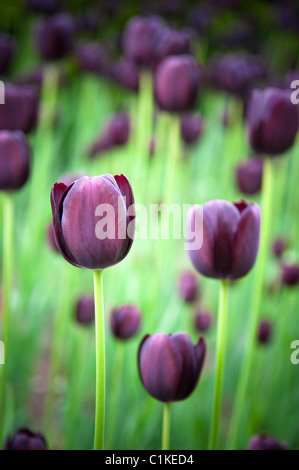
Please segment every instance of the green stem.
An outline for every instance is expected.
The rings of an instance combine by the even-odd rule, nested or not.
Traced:
[[[263,288],[266,263],[269,246],[269,238],[271,219],[271,211],[273,192],[273,176],[274,166],[271,157],[267,157],[264,165],[262,191],[262,219],[260,245],[259,253],[256,266],[253,301],[250,318],[249,333],[249,337],[247,349],[242,367],[234,403],[234,407],[232,416],[230,434],[231,438],[230,447],[231,449],[235,448],[245,402],[248,383],[252,364],[260,311]]]
[[[169,450],[170,434],[170,403],[164,403],[163,414],[162,434],[162,450]]]
[[[164,194],[164,198],[163,202],[171,205],[172,201],[177,165],[180,152],[180,115],[169,115],[168,140],[169,138],[167,153],[166,169],[165,173]]]
[[[105,324],[104,317],[103,294],[103,274],[101,270],[94,270],[94,288],[95,310],[95,331],[96,353],[96,395],[95,418],[94,449],[95,450],[102,450],[104,442],[105,411]]]
[[[219,303],[217,325],[217,335],[216,358],[216,377],[214,387],[214,403],[210,436],[209,447],[210,450],[216,450],[218,437],[220,417],[223,382],[226,346],[227,328],[228,298],[228,285],[227,281],[223,280],[221,282]]]
[[[9,359],[11,321],[11,314],[10,310],[11,306],[12,278],[13,256],[13,221],[14,215],[13,198],[10,193],[3,193],[3,280],[3,305],[2,309],[3,327],[3,341],[5,348],[5,362],[7,363]],[[7,378],[7,364],[2,364],[2,373],[0,379],[0,413],[2,425],[0,429],[0,446],[4,437],[5,429],[5,421],[4,417],[5,403],[6,399],[5,394]]]

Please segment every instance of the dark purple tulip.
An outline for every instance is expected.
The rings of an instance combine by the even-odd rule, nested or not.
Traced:
[[[247,123],[248,134],[250,145],[257,153],[276,156],[284,152],[291,147],[295,139],[299,125],[299,115],[297,107],[291,101],[289,91],[271,87],[262,90],[254,90],[251,97],[248,110]]]
[[[75,312],[75,316],[76,320],[79,324],[88,325],[94,322],[95,314],[95,309],[94,298],[91,294],[91,296],[87,295],[82,295],[78,300],[76,306]]]
[[[35,41],[38,51],[45,60],[58,60],[64,58],[72,52],[74,45],[75,33],[74,20],[67,14],[63,13],[59,13],[47,18],[40,19],[35,26]]]
[[[164,22],[159,16],[151,16],[147,17],[135,16],[128,21],[124,32],[122,45],[125,56],[134,62],[138,65],[149,67],[155,59],[155,43],[154,38],[157,31],[164,26]]]
[[[141,321],[141,314],[139,309],[134,305],[124,305],[118,308],[113,308],[110,315],[110,328],[112,332],[115,337],[121,340],[126,340],[134,336],[138,331],[140,327]]]
[[[237,167],[236,172],[236,179],[237,185],[239,189],[243,194],[247,195],[251,195],[259,193],[261,189],[262,184],[263,166],[263,160],[259,158],[251,158],[241,162]]]
[[[44,437],[40,432],[36,433],[26,428],[21,428],[11,437],[7,439],[3,450],[47,450],[47,445]]]
[[[188,271],[189,272],[186,271],[181,274],[179,278],[178,287],[179,293],[181,297],[184,301],[188,303],[192,303],[197,299],[199,291],[198,280],[198,276],[193,273]]]
[[[198,115],[194,114],[184,114],[181,118],[181,136],[184,142],[188,145],[195,143],[200,137],[203,131],[204,123],[202,117]]]
[[[120,85],[126,89],[130,90],[134,92],[138,92],[139,88],[139,69],[134,62],[125,58],[121,58],[117,63],[113,65],[111,72],[113,80]]]
[[[54,228],[52,223],[51,223],[47,225],[46,230],[46,237],[49,247],[55,252],[59,252],[56,242],[55,237]]]
[[[267,320],[262,320],[259,325],[258,332],[258,342],[262,344],[268,344],[271,339],[273,330],[273,326],[271,322]]]
[[[31,151],[25,135],[20,131],[0,131],[0,191],[9,191],[20,190],[27,181],[30,173],[31,161]]]
[[[160,334],[147,335],[143,340],[140,346],[138,359],[139,371],[141,380],[145,388],[150,395],[160,401],[165,402],[170,402],[184,400],[194,391],[200,376],[205,358],[206,348],[206,343],[202,337],[194,347],[188,333],[177,333],[172,335]]]
[[[272,246],[272,251],[273,255],[277,258],[281,258],[282,255],[286,249],[287,249],[288,245],[287,241],[282,237],[278,237],[273,241]]]
[[[51,192],[51,202],[56,243],[61,254],[69,263],[75,266],[94,270],[107,268],[119,262],[126,257],[133,243],[135,214],[133,193],[130,183],[124,175],[115,175],[106,174],[100,176],[80,178],[69,186],[62,183],[55,183]]]
[[[213,319],[213,317],[209,311],[201,309],[195,313],[194,322],[196,329],[200,332],[206,332],[210,329]]]
[[[211,278],[235,280],[244,276],[250,271],[254,264],[258,253],[260,228],[260,207],[255,203],[248,203],[245,201],[240,201],[233,203],[223,200],[213,200],[203,205],[203,220],[198,206],[194,206],[189,210],[188,227],[190,234],[189,241],[191,244],[201,239],[201,234],[203,237],[201,248],[189,249],[189,256],[196,270],[203,275]],[[201,225],[203,233],[192,233],[196,227],[201,232]]]
[[[281,268],[281,281],[282,285],[289,286],[293,286],[298,285],[299,281],[299,265],[297,264],[286,264],[284,263]]]
[[[0,34],[0,74],[6,74],[9,70],[11,66],[14,57],[15,51],[15,42],[13,38],[8,35],[4,34]]]
[[[170,56],[161,61],[156,71],[154,80],[155,96],[157,102],[161,109],[171,112],[185,112],[190,110],[195,104],[198,94],[200,82],[200,77],[201,73],[199,65],[191,55],[181,55],[177,56]]]
[[[62,0],[26,0],[26,4],[27,8],[34,12],[49,15],[59,12],[62,6]]]
[[[78,45],[75,51],[75,55],[78,63],[79,69],[86,72],[97,74],[101,73],[106,66],[107,59],[106,58],[106,54],[102,46],[95,42],[87,42]]]
[[[96,156],[98,154],[117,147],[124,145],[128,142],[130,135],[130,118],[127,114],[123,113],[117,113],[109,119],[99,139],[95,141],[89,150],[89,156],[92,157]]]
[[[267,435],[256,435],[251,438],[249,445],[249,450],[288,450],[288,445],[284,442],[279,442],[278,440],[271,436]]]
[[[172,29],[168,27],[161,28],[156,34],[154,42],[155,52],[155,64],[158,64],[160,61],[169,56],[175,55],[190,54],[191,50],[191,41],[190,34],[184,31],[180,31]]]
[[[36,128],[37,123],[38,113],[38,93],[33,87],[27,86],[21,86],[10,84],[5,84],[5,104],[0,104],[0,129],[7,130],[20,130],[27,134]]]

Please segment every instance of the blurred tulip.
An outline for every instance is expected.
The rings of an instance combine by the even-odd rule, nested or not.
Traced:
[[[139,70],[135,63],[125,58],[123,58],[113,65],[111,73],[113,78],[118,84],[127,89],[134,92],[138,92],[139,88]]]
[[[282,237],[278,237],[273,241],[272,246],[272,251],[273,255],[277,258],[281,258],[282,255],[286,249],[287,249],[288,245],[287,241]]]
[[[188,145],[195,143],[200,137],[203,131],[204,123],[202,117],[198,115],[194,114],[184,114],[181,118],[181,136],[184,142]]]
[[[269,343],[270,339],[271,339],[273,330],[273,326],[271,322],[267,320],[262,320],[259,325],[258,332],[258,342],[262,344],[266,344]]]
[[[288,264],[284,263],[281,267],[281,281],[282,285],[287,286],[294,286],[298,284],[299,282],[299,265],[297,264]]]
[[[10,36],[6,34],[0,34],[0,75],[5,74],[10,70],[15,53],[15,43],[14,39]]]
[[[128,142],[130,135],[130,119],[128,115],[124,113],[117,113],[109,119],[99,139],[94,142],[88,152],[89,157],[94,157],[99,154],[108,150],[124,145]]]
[[[78,45],[75,51],[75,55],[78,63],[79,69],[83,71],[92,73],[97,74],[101,73],[106,66],[107,61],[105,52],[103,47],[99,44],[95,42],[85,42]]]
[[[31,150],[28,142],[24,134],[20,131],[0,131],[0,191],[9,191],[20,190],[27,181],[30,173],[31,161]]]
[[[75,312],[75,316],[76,320],[79,324],[88,325],[94,322],[95,317],[95,313],[94,296],[82,295],[78,300],[76,306]]]
[[[254,265],[257,255],[259,245],[260,225],[260,207],[255,203],[248,203],[245,201],[240,201],[233,203],[223,200],[213,200],[203,205],[203,220],[201,220],[201,216],[197,206],[193,206],[189,211],[188,224],[188,228],[192,234],[192,227],[198,226],[198,222],[204,233],[193,234],[193,239],[203,236],[202,245],[200,249],[189,249],[189,256],[196,270],[203,275],[212,278],[233,280],[238,279],[246,275]]]
[[[188,303],[192,303],[197,299],[199,291],[198,284],[198,276],[191,272],[184,272],[180,275],[178,285],[179,294],[184,301]]]
[[[200,310],[196,312],[194,319],[195,326],[198,331],[204,333],[202,332],[207,332],[210,328],[213,320],[213,316],[212,315],[208,310],[204,310],[200,309]]]
[[[22,428],[15,432],[13,436],[8,438],[5,443],[4,450],[47,450],[47,445],[43,434],[33,432],[27,428]]]
[[[134,336],[138,331],[140,327],[141,319],[141,315],[140,311],[136,306],[132,305],[124,305],[118,308],[113,308],[110,315],[110,328],[112,332],[115,337],[121,340],[126,340]]]
[[[5,84],[5,103],[0,105],[0,129],[7,130],[20,130],[27,134],[36,128],[38,115],[38,93],[33,87],[27,86],[21,86],[10,84]]]
[[[248,110],[247,125],[249,140],[251,147],[258,153],[275,156],[287,151],[292,145],[295,139],[299,125],[299,114],[296,106],[291,101],[289,91],[271,87],[262,90],[254,90],[251,97]]]
[[[56,13],[58,13],[62,6],[62,0],[26,0],[26,4],[27,8],[34,12],[44,14],[50,15]]]
[[[201,74],[199,65],[191,55],[182,55],[178,56],[170,56],[161,61],[156,71],[154,80],[155,96],[157,102],[161,109],[171,112],[185,112],[190,110],[194,105],[198,96]]]
[[[124,175],[112,177],[109,173],[101,176],[89,177],[82,177],[67,187],[64,183],[55,183],[51,192],[51,201],[56,242],[59,250],[63,257],[71,264],[78,267],[95,270],[100,270],[116,264],[126,257],[133,242],[134,218],[135,220],[133,193],[129,182]],[[102,224],[104,219],[106,223],[101,226],[103,233],[98,234],[98,223]],[[97,211],[103,208],[103,214]],[[97,216],[102,216],[99,222]],[[127,213],[130,207],[131,214]],[[103,225],[107,228],[105,232]],[[104,213],[108,215],[103,217]]]
[[[263,164],[263,160],[259,158],[251,158],[241,162],[237,167],[236,172],[236,179],[237,185],[239,189],[243,194],[247,195],[251,195],[256,194],[260,192],[262,186]]]
[[[39,19],[35,26],[35,41],[36,47],[41,56],[46,60],[58,60],[63,58],[72,52],[74,46],[75,32],[74,22],[70,15],[63,13],[59,13],[47,18]]]
[[[154,38],[155,60],[155,65],[161,62],[160,61],[169,56],[175,55],[190,54],[191,52],[191,46],[190,35],[185,31],[180,31],[167,27],[163,27],[158,30]]]
[[[249,450],[288,450],[288,445],[284,442],[279,442],[278,440],[271,436],[265,435],[256,435],[251,438],[249,445]]]
[[[201,337],[195,347],[187,333],[177,333],[172,335],[160,334],[149,335],[144,338],[140,346],[138,360],[140,377],[145,388],[150,395],[160,401],[168,403],[185,399],[192,393],[196,386],[200,376],[205,358],[206,348],[205,340]]]
[[[155,43],[154,38],[157,31],[164,26],[164,22],[161,17],[155,16],[144,17],[140,16],[135,16],[128,21],[123,36],[123,47],[124,55],[138,65],[149,67],[155,59]]]

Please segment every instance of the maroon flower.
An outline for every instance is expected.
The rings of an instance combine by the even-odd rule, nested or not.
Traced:
[[[297,264],[290,264],[284,263],[281,267],[281,281],[282,285],[289,286],[294,286],[298,284],[299,282],[299,265]]]
[[[35,129],[37,123],[38,113],[38,93],[33,87],[27,86],[21,86],[9,84],[5,84],[5,103],[0,105],[0,129],[7,130],[20,130],[27,134],[28,133]]]
[[[190,246],[193,244],[200,246],[200,241],[202,236],[202,243],[200,248],[189,249],[189,256],[196,270],[203,275],[211,278],[235,280],[244,276],[250,271],[254,264],[257,256],[259,244],[260,222],[260,207],[255,203],[248,203],[245,201],[240,201],[233,203],[223,200],[213,200],[203,205],[203,218],[198,206],[194,206],[189,210],[188,224]],[[199,232],[193,233],[196,228],[199,228]]]
[[[201,116],[194,114],[184,114],[181,119],[181,136],[184,142],[188,145],[195,143],[200,137],[202,133],[204,126],[203,120]]]
[[[299,115],[297,107],[291,101],[289,91],[271,87],[262,90],[255,90],[252,94],[248,110],[247,123],[249,141],[251,146],[257,153],[275,156],[284,152],[291,147],[295,139],[299,125]]]
[[[94,142],[89,150],[89,156],[94,157],[99,154],[108,150],[124,145],[128,142],[130,135],[130,119],[128,115],[124,113],[117,113],[109,119],[99,139]]]
[[[134,305],[124,305],[118,308],[113,308],[110,315],[110,327],[112,332],[115,337],[122,340],[126,340],[130,338],[135,335],[138,331],[140,327],[141,321],[141,314],[139,309]]]
[[[75,316],[76,320],[79,324],[88,325],[94,322],[95,314],[94,296],[84,295],[78,299],[78,300],[76,306],[75,312]]]
[[[31,150],[25,135],[20,131],[0,131],[0,190],[9,191],[17,190],[23,187],[23,186],[27,181],[30,173],[31,161]]]
[[[72,52],[74,44],[75,34],[75,27],[73,19],[67,13],[58,13],[48,18],[39,19],[35,27],[35,40],[37,49],[43,58],[47,60],[58,60],[63,58]]]
[[[258,342],[262,344],[266,344],[270,341],[272,336],[273,328],[272,322],[271,322],[267,320],[262,320],[259,325],[258,332]]]
[[[206,332],[210,329],[213,319],[213,317],[211,313],[207,310],[200,309],[200,310],[196,312],[194,319],[195,326],[198,331],[201,332]]]
[[[4,74],[8,72],[10,70],[11,66],[15,53],[15,43],[14,39],[10,36],[6,34],[0,34],[0,74]]]
[[[185,399],[192,393],[196,386],[200,376],[205,358],[206,348],[205,340],[201,337],[195,347],[187,333],[178,333],[171,335],[161,334],[147,335],[143,340],[140,346],[138,360],[140,377],[143,384],[148,393],[155,398],[163,402],[171,402]]]
[[[36,433],[26,428],[21,428],[11,437],[7,439],[3,450],[47,450],[46,442],[44,436],[40,433]]]
[[[271,436],[267,435],[256,435],[251,438],[249,445],[249,450],[288,450],[288,445],[284,442],[279,442],[278,440]]]
[[[287,249],[288,245],[287,241],[282,237],[278,237],[273,241],[272,246],[272,251],[273,255],[277,258],[281,258],[282,255],[286,249]]]
[[[182,272],[179,278],[178,287],[179,293],[181,297],[185,302],[190,303],[194,302],[197,299],[199,291],[198,282],[198,276],[195,274],[191,272]]]
[[[250,158],[243,162],[242,162],[237,166],[236,173],[237,186],[242,193],[246,195],[252,195],[260,192],[262,184],[263,166],[263,160],[259,158]]]
[[[103,269],[111,266],[119,262],[126,257],[133,243],[135,214],[133,193],[129,182],[124,175],[118,175],[114,177],[109,174],[98,176],[80,178],[69,186],[62,183],[55,183],[51,192],[51,202],[56,243],[61,254],[72,265],[88,269]]]

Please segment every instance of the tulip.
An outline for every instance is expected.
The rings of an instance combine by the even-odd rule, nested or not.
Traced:
[[[282,90],[274,87],[270,87],[263,90],[254,90],[251,97],[247,117],[247,128],[249,141],[252,148],[258,153],[273,156],[279,155],[286,151],[293,145],[299,126],[299,116],[297,107],[293,105],[290,99],[290,92],[287,90]]]
[[[40,19],[36,24],[34,33],[36,46],[38,51],[44,59],[49,61],[62,59],[71,53],[73,49],[75,29],[73,19],[68,14],[62,13],[58,13],[48,18]]]
[[[262,344],[266,344],[270,341],[272,334],[273,327],[271,322],[267,320],[264,320],[260,322],[258,330],[258,342]]]
[[[281,257],[286,249],[287,249],[288,245],[287,241],[283,238],[282,237],[278,237],[273,241],[272,246],[272,251],[273,255],[277,258],[281,258]]]
[[[195,325],[196,329],[200,332],[206,332],[210,329],[213,318],[210,312],[207,310],[200,309],[200,310],[196,312],[194,320]]]
[[[180,275],[178,285],[179,294],[184,301],[188,303],[192,303],[197,299],[198,295],[198,281],[197,277],[194,273],[190,272],[184,272]]]
[[[31,150],[25,135],[20,131],[0,131],[0,166],[1,170],[0,175],[0,191],[13,191],[21,189],[27,181],[30,173],[31,161]]]
[[[101,73],[105,67],[106,59],[105,52],[103,48],[100,44],[93,42],[87,42],[78,45],[75,52],[76,57],[78,64],[80,70],[92,73],[97,74]]]
[[[33,432],[27,428],[21,428],[15,432],[15,434],[7,439],[3,450],[47,450],[47,445],[44,437],[42,433],[37,432]]]
[[[0,34],[0,73],[1,75],[6,73],[10,70],[11,66],[15,53],[15,43],[13,38],[8,35],[4,34]]]
[[[169,56],[175,55],[190,54],[191,50],[191,46],[190,35],[185,31],[179,31],[168,27],[164,27],[158,30],[154,38],[155,56],[155,65],[157,65],[160,61]]]
[[[112,309],[110,317],[110,327],[111,331],[115,337],[121,340],[126,340],[134,336],[138,331],[140,327],[141,319],[141,314],[139,310],[136,306],[132,305],[124,305],[120,307]]]
[[[55,234],[58,249],[64,258],[71,264],[78,267],[95,270],[100,270],[118,263],[126,257],[132,245],[132,238],[127,234],[118,234],[124,238],[118,238],[116,234],[116,228],[120,227],[123,231],[126,227],[132,230],[133,226],[129,224],[134,220],[134,214],[128,215],[128,208],[134,203],[132,190],[130,184],[124,175],[113,177],[107,174],[101,176],[80,178],[68,187],[63,183],[56,183],[53,187],[51,193],[51,201]],[[109,205],[108,226],[111,231],[106,234],[107,238],[101,239],[97,237],[96,232],[97,228],[96,217],[100,205]]]
[[[271,436],[267,435],[256,435],[251,438],[251,439],[249,443],[249,450],[288,450],[288,445],[284,442],[280,442],[275,438]]]
[[[78,300],[76,305],[75,314],[76,321],[80,324],[84,325],[88,325],[94,322],[95,312],[94,297],[92,296],[86,295],[82,295]]]
[[[251,158],[241,163],[237,166],[236,173],[236,177],[237,185],[239,189],[243,194],[247,195],[251,195],[259,193],[261,189],[262,183],[263,164],[263,160],[259,158]]]
[[[102,152],[118,147],[125,145],[128,141],[130,136],[130,119],[128,115],[124,113],[117,113],[109,119],[99,139],[95,141],[89,150],[89,156],[93,157],[97,155]]]
[[[62,5],[62,0],[26,0],[26,5],[28,9],[34,12],[44,14],[50,15],[56,13],[61,9]]]
[[[168,57],[161,61],[156,71],[154,82],[156,100],[161,109],[174,113],[179,113],[189,111],[195,103],[197,98],[200,82],[200,69],[199,65],[192,56],[185,54],[187,55],[173,56]]]
[[[296,286],[299,282],[299,265],[297,264],[288,264],[284,263],[281,268],[281,282],[283,286]]]
[[[140,73],[138,68],[134,62],[124,57],[112,66],[111,74],[114,81],[124,88],[134,92],[138,92],[139,88],[139,82],[140,76],[139,78]]]
[[[36,128],[38,113],[38,96],[37,92],[33,87],[27,86],[21,86],[9,84],[5,84],[5,104],[0,104],[0,129],[5,130],[20,130],[27,134]]]
[[[255,203],[249,203],[242,201],[232,203],[222,200],[214,200],[205,204],[203,208],[203,218],[202,222],[203,236],[202,246],[198,249],[193,250],[189,250],[189,256],[196,270],[201,274],[208,277],[218,279],[236,280],[246,275],[252,268],[255,262],[257,255],[259,243],[260,219],[260,211],[259,206]],[[196,206],[190,208],[188,225],[190,229],[197,222],[198,222],[200,215]],[[195,234],[196,237],[202,234]]]
[[[196,142],[200,137],[203,131],[204,124],[201,116],[193,114],[184,114],[181,119],[181,136],[186,145],[190,145]]]

